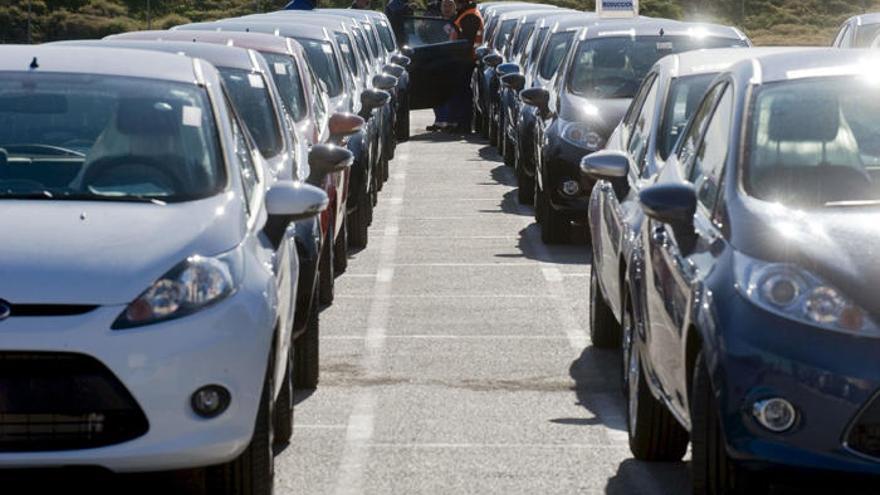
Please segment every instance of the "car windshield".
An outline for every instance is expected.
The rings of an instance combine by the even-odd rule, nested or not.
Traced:
[[[340,49],[352,73],[356,76],[359,74],[358,66],[348,34],[337,32],[336,31],[335,36]]]
[[[323,82],[330,97],[336,97],[342,93],[342,81],[340,71],[334,56],[332,46],[329,42],[311,39],[297,38],[297,40],[303,47],[310,63],[321,82]]]
[[[853,44],[853,48],[870,48],[880,32],[880,24],[859,25],[856,31],[856,35]]]
[[[512,56],[516,56],[520,54],[525,44],[525,41],[528,40],[534,28],[534,22],[530,22],[522,25],[517,35],[513,45]]]
[[[743,40],[713,37],[669,36],[640,36],[638,37],[609,37],[585,40],[580,43],[573,59],[569,86],[573,93],[589,98],[632,98],[649,70],[659,59],[667,55],[703,48],[715,48],[745,46]]]
[[[300,122],[307,114],[307,107],[301,78],[295,60],[291,56],[275,53],[262,52],[271,70],[272,77],[289,114],[295,122]]]
[[[189,201],[214,195],[225,187],[226,178],[211,107],[205,90],[191,84],[113,76],[62,74],[6,73],[0,81],[0,199],[33,198],[63,200],[152,201],[172,202]]]
[[[816,207],[880,201],[880,119],[880,91],[877,86],[860,78],[824,78],[773,83],[762,88],[754,99],[751,115],[751,130],[744,177],[745,189],[756,198],[796,207]]]
[[[668,94],[664,111],[662,124],[658,136],[658,151],[664,160],[669,156],[689,120],[696,110],[716,74],[700,74],[702,75],[689,76],[678,78],[672,81]]]
[[[278,119],[274,109],[273,101],[268,91],[266,81],[261,74],[242,69],[218,68],[233,104],[246,125],[262,155],[268,158],[278,155],[282,150],[282,137]]]
[[[517,22],[517,19],[510,19],[502,22],[499,31],[495,37],[493,46],[495,50],[500,50],[507,44],[509,36],[511,35],[514,28]]]

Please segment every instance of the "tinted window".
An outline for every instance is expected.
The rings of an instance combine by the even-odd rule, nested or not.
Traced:
[[[571,78],[569,83],[572,92],[590,98],[630,98],[634,95],[642,80],[657,60],[667,55],[702,48],[717,48],[739,46],[744,46],[742,40],[712,37],[658,37],[612,37],[587,40],[580,43],[572,62]]]
[[[272,99],[268,91],[263,75],[244,70],[223,68],[220,73],[231,99],[255,141],[259,150],[264,157],[272,157],[278,154],[282,149],[282,139],[279,124]]]
[[[395,50],[395,44],[392,31],[391,30],[387,23],[381,22],[378,26],[378,32],[383,43],[387,51],[391,52]]]
[[[709,92],[702,101],[694,117],[689,123],[686,133],[679,143],[678,159],[681,167],[686,168],[690,167],[690,161],[695,155],[698,144],[701,138],[703,129],[714,108],[714,104],[720,92],[724,87],[723,85],[715,85]]]
[[[436,18],[404,18],[404,33],[406,40],[406,44],[412,47],[443,43],[449,41],[449,34],[448,30],[451,24],[448,20]]]
[[[525,43],[529,38],[534,29],[534,22],[529,22],[531,23],[526,23],[520,27],[520,29],[514,42],[512,55],[515,56],[519,55],[523,49]]]
[[[528,67],[527,71],[531,74],[531,69],[536,63],[535,59],[539,54],[538,52],[550,28],[545,27],[538,30],[533,37],[524,53],[524,57],[523,61],[528,63]]]
[[[499,30],[496,36],[495,35],[493,46],[495,50],[500,50],[508,43],[508,39],[512,33],[516,25],[517,21],[515,18],[510,20],[506,20],[502,22]]]
[[[654,116],[658,91],[658,86],[656,83],[656,78],[652,78],[651,87],[637,116],[632,126],[628,148],[629,153],[633,161],[640,170],[642,169],[650,140],[651,133],[654,126]]]
[[[362,22],[363,25],[366,32],[366,36],[368,40],[374,56],[378,57],[380,52],[379,44],[377,38],[375,31],[372,26],[369,22]]]
[[[153,198],[168,202],[193,200],[217,194],[225,185],[225,167],[219,149],[212,109],[206,91],[191,84],[110,76],[64,74],[6,73],[0,81],[0,197],[27,197],[122,201]]]
[[[714,78],[716,74],[704,74],[706,75],[691,76],[675,79],[671,84],[664,111],[662,125],[658,133],[658,150],[660,155],[664,160],[668,157],[677,141],[700,102],[706,91]]]
[[[370,52],[369,52],[366,41],[363,34],[359,29],[354,31],[355,36],[355,40],[361,53],[363,54],[363,56],[369,59],[371,58]]]
[[[567,32],[555,33],[551,35],[543,52],[541,58],[539,73],[542,78],[548,80],[555,74],[565,55],[566,54],[575,34],[574,32]]]
[[[240,175],[241,175],[243,188],[246,203],[249,205],[258,181],[255,167],[246,136],[238,124],[237,120],[232,118],[232,126],[234,141],[234,151]]]
[[[728,154],[729,146],[729,139],[733,102],[732,92],[728,87],[720,99],[713,115],[707,127],[701,144],[694,160],[689,179],[694,183],[698,199],[703,205],[711,211],[719,194],[722,175]]]
[[[329,96],[334,97],[342,94],[342,81],[340,71],[333,52],[332,46],[329,42],[298,38],[297,41],[303,46],[309,62],[319,79],[326,85]]]
[[[880,118],[880,93],[876,84],[862,78],[823,78],[782,82],[765,85],[757,94],[751,115],[749,144],[744,177],[746,191],[762,199],[800,207],[822,206],[829,204],[880,200]]]
[[[346,63],[354,75],[359,75],[358,66],[350,39],[346,34],[337,32],[335,35],[338,44]]]
[[[269,66],[273,79],[280,94],[281,98],[285,104],[292,119],[297,122],[301,121],[307,114],[304,92],[302,82],[295,60],[290,56],[273,53],[262,53]]]

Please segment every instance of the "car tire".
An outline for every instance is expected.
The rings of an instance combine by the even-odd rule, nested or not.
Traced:
[[[272,391],[274,390],[272,378],[273,372],[269,365],[262,391],[253,436],[245,451],[232,461],[222,465],[209,467],[205,470],[206,492],[212,494],[245,495],[269,495],[273,494],[274,474],[273,431],[273,408]]]
[[[654,397],[648,386],[641,364],[641,357],[638,351],[638,346],[634,345],[630,354],[627,405],[627,421],[630,451],[637,460],[650,461],[676,462],[681,460],[686,452],[689,441],[688,433],[676,420],[663,403]]]
[[[324,244],[322,248],[321,257],[319,261],[319,271],[320,283],[319,300],[322,305],[328,305],[333,304],[335,287],[334,260],[334,239],[333,232],[335,221],[331,220],[330,230],[326,234]]]
[[[505,134],[502,138],[504,142],[503,153],[504,163],[509,167],[515,167],[515,155],[514,146],[512,142],[507,138]]]
[[[567,243],[570,239],[570,233],[571,229],[570,222],[553,209],[546,194],[541,193],[539,206],[540,212],[541,238],[544,243],[550,245]]]
[[[541,207],[540,206],[543,201],[542,198],[542,192],[540,189],[537,179],[533,179],[534,184],[535,184],[533,196],[533,210],[534,216],[536,223],[540,226],[543,220],[542,215]]]
[[[351,221],[349,224],[349,246],[358,249],[362,249],[366,247],[368,242],[368,231],[371,218],[372,202],[370,195],[366,193],[362,193],[356,209],[351,216]]]
[[[481,112],[479,112],[477,117],[478,121],[479,127],[478,127],[480,135],[484,138],[488,139],[489,135],[489,123],[487,117]]]
[[[297,338],[294,343],[294,389],[314,389],[318,386],[320,368],[319,351],[319,308],[314,300],[309,312],[307,327],[304,333]]]
[[[505,153],[504,148],[505,144],[505,136],[504,132],[505,126],[503,113],[499,112],[498,115],[498,123],[496,133],[496,149],[499,155],[503,157]]]
[[[724,436],[707,366],[705,362],[704,354],[700,351],[695,361],[691,401],[693,490],[695,495],[738,495],[767,493],[767,488],[750,473],[738,467],[728,455]]]
[[[273,426],[274,434],[273,445],[277,447],[283,446],[289,443],[293,433],[294,412],[293,393],[293,378],[292,374],[293,370],[293,347],[288,352],[285,372],[283,378],[283,382],[278,396],[275,401],[273,419]]]
[[[398,144],[408,141],[410,137],[410,113],[408,97],[399,103],[401,106],[398,110],[396,125],[396,132],[395,132]]]
[[[535,195],[535,187],[534,180],[526,175],[521,169],[516,172],[518,189],[518,200],[521,205],[533,206]]]
[[[621,342],[621,326],[610,307],[606,301],[599,285],[597,272],[594,264],[591,269],[590,284],[590,300],[589,313],[590,335],[593,347],[609,349],[618,347]]]
[[[498,143],[498,129],[493,118],[493,113],[490,109],[486,118],[488,121],[488,136],[489,142],[492,147],[497,147]]]
[[[340,233],[333,246],[334,252],[334,276],[338,277],[347,270],[348,262],[348,215],[345,215]]]

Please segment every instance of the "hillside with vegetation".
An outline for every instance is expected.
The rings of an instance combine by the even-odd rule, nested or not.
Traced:
[[[22,43],[28,40],[28,3],[31,7],[31,30],[33,42],[81,38],[95,38],[118,32],[152,27],[158,29],[193,21],[202,21],[276,9],[285,4],[285,0],[0,0],[0,43]],[[759,44],[828,45],[841,22],[849,16],[880,8],[880,3],[870,0],[642,0],[642,14],[691,20],[703,20],[734,24],[741,27]],[[551,3],[581,10],[593,10],[593,0],[544,0]],[[351,0],[320,0],[325,6],[347,6]],[[374,8],[382,8],[385,0],[374,0]]]

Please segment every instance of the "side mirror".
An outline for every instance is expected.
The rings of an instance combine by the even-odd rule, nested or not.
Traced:
[[[475,49],[475,53],[477,60],[478,60],[482,61],[485,56],[489,54],[489,48],[486,46],[480,46]]]
[[[507,74],[501,77],[502,84],[517,92],[521,92],[525,85],[525,78],[522,74],[516,73],[510,73],[512,74]]]
[[[384,90],[372,89],[366,89],[361,94],[361,103],[364,110],[370,111],[376,108],[383,107],[390,99],[390,94]]]
[[[522,101],[527,104],[537,107],[542,114],[546,114],[549,110],[549,101],[550,97],[549,93],[545,88],[534,87],[523,90],[520,94]]]
[[[386,64],[383,68],[383,72],[391,75],[398,79],[402,76],[405,71],[404,67],[397,64],[392,63]]]
[[[333,139],[342,139],[358,132],[362,129],[365,123],[364,119],[359,116],[349,113],[335,113],[329,118],[328,126],[330,134]]]
[[[397,86],[398,79],[392,75],[388,74],[380,74],[373,77],[372,83],[373,87],[377,89],[388,91]]]
[[[330,200],[323,190],[311,185],[299,182],[287,181],[279,181],[270,187],[266,194],[265,201],[268,217],[264,229],[265,234],[276,249],[280,244],[289,225],[293,222],[313,217],[326,209]]]
[[[612,181],[616,179],[625,178],[629,171],[629,159],[627,154],[623,152],[615,150],[603,150],[585,156],[581,159],[580,166],[580,170],[581,174],[595,179]]]
[[[496,72],[502,77],[509,74],[521,72],[519,65],[514,63],[504,63],[496,66]]]
[[[669,184],[656,184],[642,190],[639,195],[641,206],[646,215],[657,221],[675,226],[680,225],[692,225],[697,201],[696,193],[692,185],[685,183],[673,183]]]
[[[407,57],[411,59],[414,56],[415,52],[413,48],[408,46],[404,46],[400,48],[400,53]]]
[[[324,176],[343,171],[351,166],[354,160],[354,156],[348,149],[338,146],[326,144],[316,144],[310,150],[308,159],[313,176]]]
[[[391,62],[404,68],[408,67],[411,63],[411,58],[405,55],[399,54],[395,54],[390,57]]]
[[[495,53],[491,53],[486,55],[482,58],[483,62],[487,65],[494,68],[503,62],[503,59],[500,54]]]

